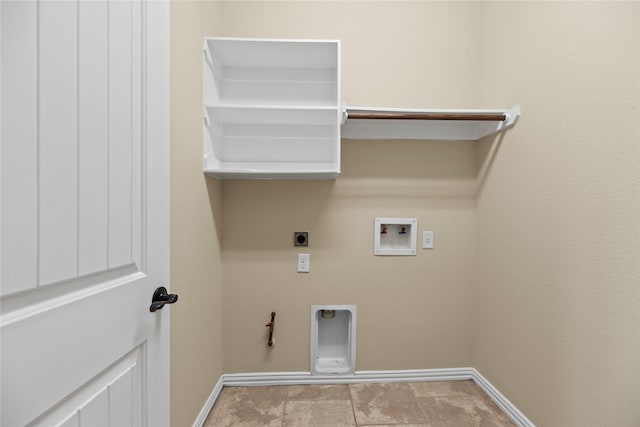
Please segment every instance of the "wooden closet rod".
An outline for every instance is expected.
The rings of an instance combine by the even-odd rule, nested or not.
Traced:
[[[507,118],[506,114],[500,113],[456,113],[426,112],[375,112],[359,110],[347,110],[347,115],[348,119],[364,119],[387,120],[451,120],[474,121],[505,121]]]

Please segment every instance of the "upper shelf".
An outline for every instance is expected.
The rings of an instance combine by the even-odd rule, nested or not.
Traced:
[[[205,58],[203,98],[204,105],[241,105],[300,106],[328,106],[339,107],[339,45],[338,41],[320,40],[283,40],[261,39],[208,38],[205,41]]]
[[[309,40],[206,38],[204,42],[203,80],[204,146],[204,173],[223,179],[334,179],[340,174],[340,126],[342,111],[340,100],[340,43],[336,40]]]
[[[401,139],[426,140],[476,141],[490,135],[495,134],[513,126],[520,116],[520,106],[515,106],[509,109],[483,110],[473,110],[409,109],[347,106],[343,113],[344,122],[341,129],[342,139]]]

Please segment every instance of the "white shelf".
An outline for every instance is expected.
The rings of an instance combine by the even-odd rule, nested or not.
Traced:
[[[240,179],[245,180],[249,179],[272,180],[320,180],[335,179],[339,176],[339,172],[334,169],[335,165],[333,162],[329,163],[298,163],[294,164],[281,162],[226,162],[217,166],[214,164],[205,169],[205,173],[220,179]]]
[[[224,179],[336,179],[340,170],[340,126],[341,116],[339,78],[339,42],[328,40],[285,40],[261,39],[206,38],[204,48],[203,85],[204,119],[204,169],[206,173]]]
[[[425,140],[476,141],[485,137],[505,130],[514,125],[520,116],[520,109],[518,105],[509,109],[477,110],[409,109],[347,106],[345,113],[347,118],[341,130],[342,137],[346,139],[402,139]],[[370,118],[353,118],[355,117],[372,117]]]
[[[437,110],[341,106],[340,98],[340,42],[336,40],[205,38],[204,45],[203,78],[204,173],[223,179],[336,179],[340,172],[340,139],[372,139],[457,140],[474,141],[505,130],[514,125],[520,116],[520,108],[488,110]]]

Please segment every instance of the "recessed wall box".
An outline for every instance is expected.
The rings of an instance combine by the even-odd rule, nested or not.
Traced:
[[[356,352],[356,305],[312,305],[311,309],[310,354],[310,367],[311,375],[351,375],[355,374]]]
[[[416,256],[417,221],[417,218],[376,218],[374,226],[374,255],[401,255]]]
[[[308,245],[308,232],[294,232],[294,246],[298,246],[307,247]]]

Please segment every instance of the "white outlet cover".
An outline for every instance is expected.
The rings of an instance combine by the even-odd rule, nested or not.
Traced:
[[[432,231],[423,231],[423,249],[433,249],[434,245],[434,232]]]
[[[298,264],[297,271],[300,273],[309,273],[310,271],[310,254],[304,254],[300,253],[302,254],[298,254]]]

